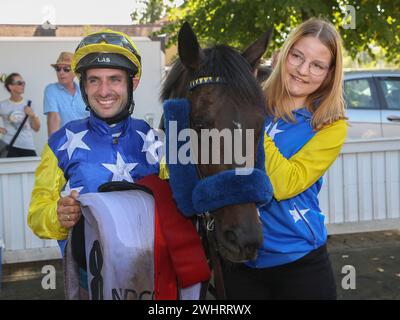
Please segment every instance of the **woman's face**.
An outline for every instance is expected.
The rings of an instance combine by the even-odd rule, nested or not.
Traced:
[[[12,94],[22,95],[24,92],[25,86],[25,82],[21,76],[15,76],[14,75],[13,80],[9,86],[8,87],[10,90]]]
[[[318,89],[327,77],[330,69],[332,58],[328,48],[316,37],[308,36],[297,41],[290,50],[286,59],[286,75],[285,75],[290,95],[295,99],[304,103],[307,97]]]

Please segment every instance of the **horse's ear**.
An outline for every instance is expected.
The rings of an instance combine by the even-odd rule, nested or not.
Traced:
[[[199,67],[203,58],[203,53],[196,36],[193,31],[189,23],[185,22],[182,26],[179,32],[178,39],[178,51],[181,61],[186,67],[190,69],[195,70]]]
[[[262,36],[248,47],[242,54],[242,55],[250,64],[253,69],[255,69],[256,68],[258,63],[262,56],[265,52],[268,46],[269,42],[272,37],[273,32],[273,28],[271,27]]]

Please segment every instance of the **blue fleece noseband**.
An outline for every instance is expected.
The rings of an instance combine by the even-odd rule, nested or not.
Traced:
[[[265,172],[264,163],[264,156],[263,139],[260,140],[257,150],[257,155],[255,168],[245,169],[227,170],[200,180],[194,164],[181,164],[177,158],[177,163],[171,163],[170,145],[173,143],[178,149],[189,141],[189,137],[184,141],[178,141],[177,137],[174,132],[169,132],[169,121],[176,121],[178,135],[181,130],[189,128],[189,121],[190,107],[188,99],[173,99],[165,101],[163,105],[166,136],[167,164],[169,171],[169,181],[173,195],[179,209],[185,216],[189,216],[215,210],[224,206],[245,203],[256,203],[259,207],[271,201],[273,192],[271,184]],[[238,170],[248,170],[247,174],[238,174]]]

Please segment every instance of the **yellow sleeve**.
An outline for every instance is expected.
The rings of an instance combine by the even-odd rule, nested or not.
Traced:
[[[169,179],[169,172],[168,168],[166,164],[166,158],[167,157],[163,156],[160,162],[159,178],[163,180],[165,180]]]
[[[272,139],[265,134],[264,138],[265,164],[266,172],[270,179],[274,192],[274,197],[278,200],[288,199],[297,195],[309,188],[312,185],[324,174],[338,156],[347,134],[347,123],[343,120],[339,120],[329,126],[325,127],[317,132],[311,140],[307,143],[295,154],[291,158],[287,159],[283,156],[275,145]]]
[[[67,238],[68,233],[68,229],[60,226],[57,215],[57,203],[60,198],[60,193],[66,182],[63,172],[58,166],[58,161],[49,146],[46,144],[43,151],[40,163],[35,173],[35,182],[31,197],[27,221],[29,226],[38,237],[45,239],[51,239],[62,240]]]

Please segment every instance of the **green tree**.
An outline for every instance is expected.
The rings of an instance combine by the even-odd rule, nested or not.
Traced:
[[[136,2],[136,6],[137,4],[138,9],[131,13],[131,18],[134,23],[146,24],[147,23],[153,23],[157,21],[165,15],[166,11],[171,5],[173,1],[171,0],[167,1],[161,0],[140,0]]]
[[[184,20],[190,22],[194,30],[205,45],[217,42],[229,44],[241,48],[245,47],[271,26],[274,28],[274,35],[273,42],[270,47],[270,53],[281,46],[290,31],[301,22],[311,17],[321,17],[333,22],[341,34],[345,49],[352,58],[359,58],[359,52],[366,52],[372,58],[376,58],[376,46],[380,48],[380,56],[384,56],[385,60],[394,63],[400,64],[400,0],[283,0],[279,1],[273,0],[188,0],[178,8],[170,8],[168,14],[170,24],[163,28],[160,33],[169,33],[171,43],[176,42],[177,33]],[[354,8],[355,15],[345,14],[346,8]],[[355,29],[345,27],[350,26],[355,23]]]

